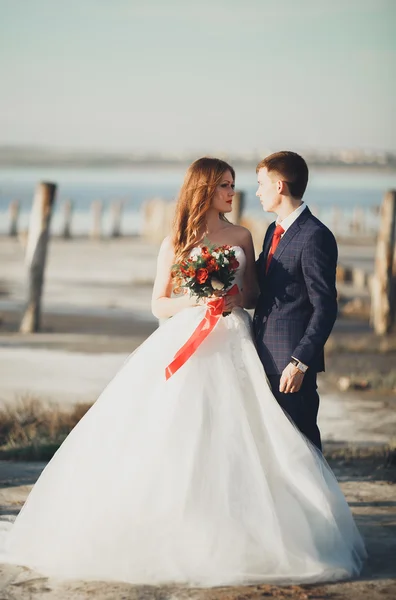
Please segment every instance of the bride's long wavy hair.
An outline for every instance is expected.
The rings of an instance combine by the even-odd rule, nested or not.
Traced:
[[[203,157],[191,164],[187,171],[176,205],[172,234],[172,242],[176,261],[185,258],[200,239],[202,232],[205,228],[205,216],[212,203],[217,187],[220,183],[226,171],[230,171],[235,181],[235,171],[228,163],[220,159],[215,158]],[[228,221],[221,212],[220,219]]]

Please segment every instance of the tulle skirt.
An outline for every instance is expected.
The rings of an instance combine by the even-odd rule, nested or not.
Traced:
[[[14,524],[6,534],[1,560],[31,567],[44,574],[64,578],[115,580],[140,584],[178,583],[195,586],[213,586],[268,582],[280,584],[335,580],[359,574],[366,551],[348,506],[332,472],[319,451],[302,436],[275,401],[253,343],[250,316],[240,308],[222,319],[189,360],[167,382],[164,370],[204,316],[204,307],[187,308],[161,326],[130,356],[90,410],[77,425],[44,470]]]

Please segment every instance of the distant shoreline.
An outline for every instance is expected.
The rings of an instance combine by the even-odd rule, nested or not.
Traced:
[[[8,169],[10,170],[42,168],[47,169],[58,169],[62,170],[75,169],[82,170],[86,169],[101,170],[145,170],[160,169],[166,171],[176,169],[184,170],[189,166],[190,162],[170,162],[164,161],[142,162],[98,163],[86,161],[54,162],[44,161],[31,161],[9,162],[0,160],[0,170]],[[328,163],[330,164],[317,163],[308,161],[308,165],[310,169],[316,172],[329,172],[340,173],[348,171],[350,173],[356,172],[394,174],[396,173],[396,166],[382,165],[339,164]],[[235,161],[228,159],[235,169],[250,171],[256,169],[256,164]]]
[[[29,168],[90,169],[164,169],[184,169],[200,156],[205,155],[213,156],[213,152],[182,153],[178,154],[153,152],[142,153],[131,151],[120,151],[63,149],[37,146],[0,145],[0,169]],[[389,172],[396,173],[396,151],[365,151],[356,149],[325,151],[319,151],[297,149],[305,158],[310,168],[318,169],[343,171],[348,170]],[[262,153],[255,152],[250,154],[219,152],[215,154],[239,169],[255,169],[257,164],[269,151],[263,149]]]

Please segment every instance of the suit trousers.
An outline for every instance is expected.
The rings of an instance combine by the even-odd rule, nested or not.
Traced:
[[[321,450],[322,449],[320,433],[317,424],[317,417],[319,406],[319,397],[317,390],[316,373],[311,373],[308,371],[304,376],[302,386],[298,392],[290,393],[284,393],[279,391],[279,387],[281,375],[267,375],[273,394],[281,407],[287,413],[298,428],[311,442]]]

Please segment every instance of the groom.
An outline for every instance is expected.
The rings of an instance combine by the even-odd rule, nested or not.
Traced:
[[[256,264],[260,291],[254,317],[254,330],[258,353],[277,401],[307,438],[321,450],[320,433],[316,423],[319,404],[316,381],[317,373],[324,370],[324,345],[333,327],[337,313],[337,294],[335,284],[337,256],[337,246],[334,236],[326,226],[314,217],[302,200],[308,181],[308,167],[303,158],[294,152],[282,151],[268,156],[258,164],[257,169],[259,187],[256,194],[259,198],[264,211],[277,214],[276,221],[270,225],[265,236],[262,251]]]

